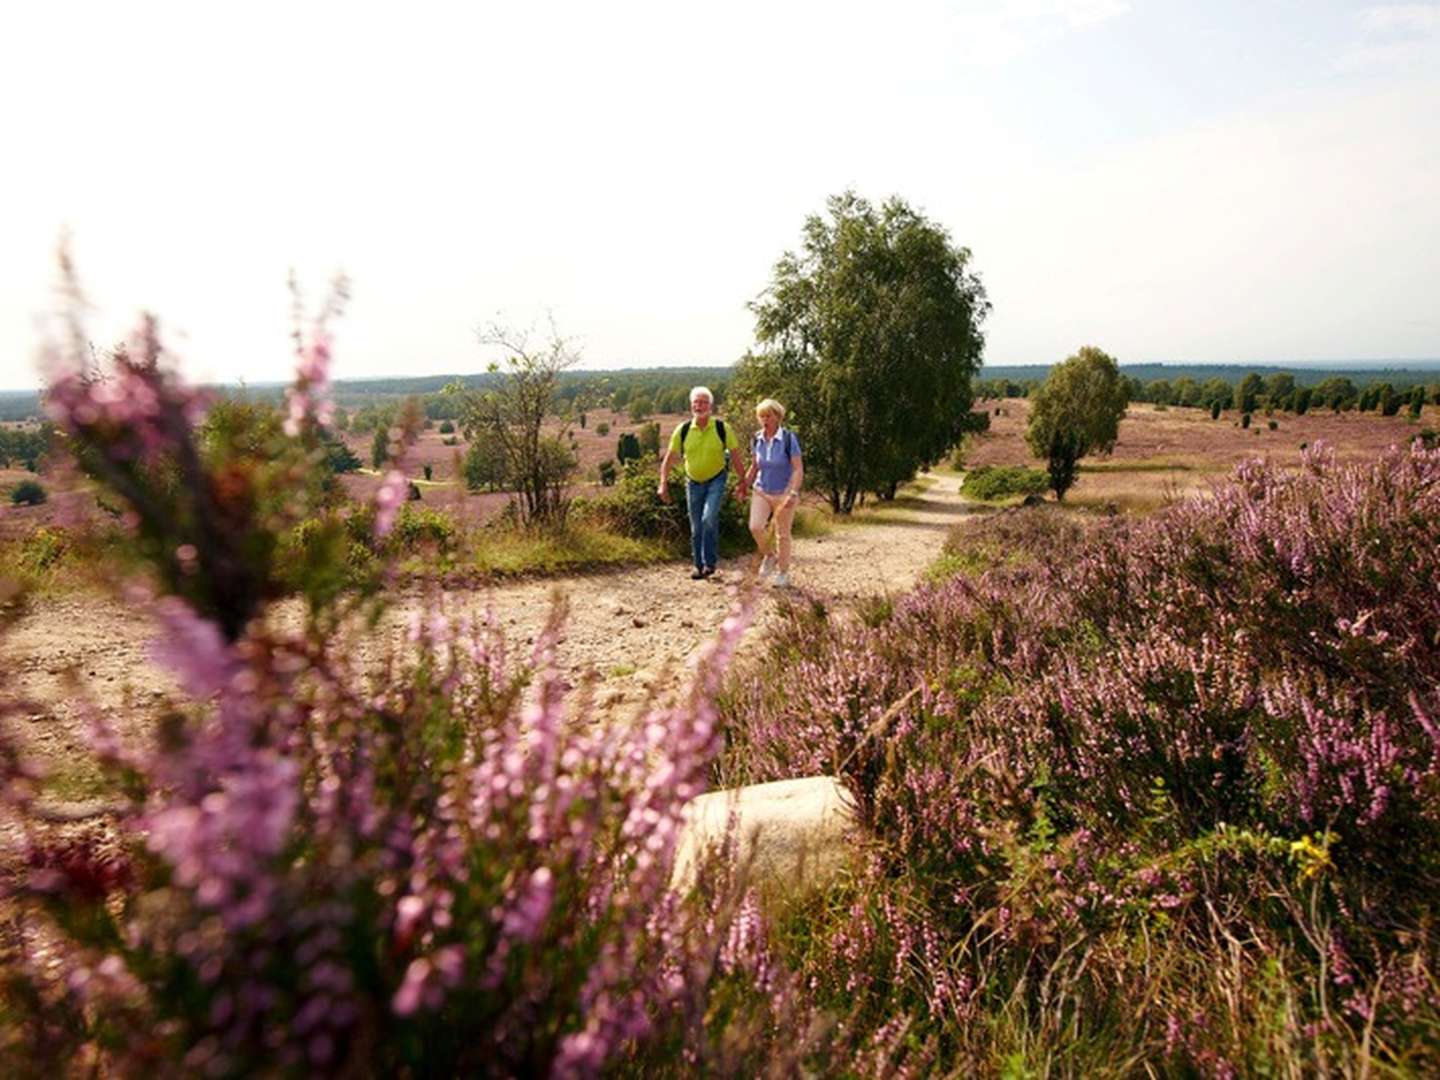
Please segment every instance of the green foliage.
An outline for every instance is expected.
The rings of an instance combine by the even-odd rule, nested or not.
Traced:
[[[673,497],[669,503],[662,502],[657,493],[658,463],[652,455],[636,461],[626,461],[612,491],[585,503],[579,512],[582,519],[625,537],[659,540],[677,552],[687,549],[690,539],[690,531],[684,484],[672,488]],[[746,509],[728,493],[721,505],[720,526],[722,548],[732,550],[751,543]],[[733,490],[734,479],[731,475],[729,483]]]
[[[443,552],[453,549],[458,532],[454,519],[444,511],[407,503],[399,512],[393,529],[386,542],[398,549],[411,549],[424,546],[437,548]]]
[[[1054,368],[1034,396],[1025,437],[1034,455],[1047,459],[1052,489],[1060,501],[1076,478],[1078,460],[1092,453],[1108,454],[1117,440],[1120,420],[1124,417],[1127,397],[1115,360],[1098,348],[1087,346]]]
[[[1250,412],[1246,411],[1241,415],[1241,425],[1242,429],[1248,429],[1251,425],[1252,421],[1252,417]]]
[[[966,431],[949,451],[949,466],[956,471],[963,471],[968,452],[975,438],[987,431],[990,426],[990,413],[988,409],[972,411],[967,417],[965,425]]]
[[[642,425],[638,434],[638,444],[642,456],[647,454],[659,457],[660,453],[660,426],[658,422],[652,421]]]
[[[11,428],[0,426],[0,467],[7,468],[17,462],[28,471],[35,472],[39,471],[39,464],[49,445],[53,432],[53,425],[47,422],[33,428]]]
[[[1342,376],[1332,376],[1323,380],[1314,387],[1312,393],[1312,404],[1322,404],[1329,407],[1337,413],[1350,406],[1359,398],[1359,392],[1350,379]]]
[[[371,449],[371,459],[372,467],[379,470],[390,459],[388,431],[385,427],[378,427],[374,433]]]
[[[617,479],[617,469],[614,459],[608,459],[600,463],[598,468],[599,472],[599,479],[601,484],[607,487],[614,486]]]
[[[354,472],[360,469],[362,462],[348,447],[342,440],[331,438],[324,441],[323,446],[325,465],[333,474],[341,474]]]
[[[426,481],[431,481],[433,477],[433,467],[431,464],[427,463],[422,466],[423,476]]]
[[[562,525],[570,501],[566,489],[578,463],[570,444],[572,415],[584,403],[572,399],[562,405],[557,395],[562,373],[579,361],[577,351],[552,328],[544,345],[533,347],[524,336],[494,325],[481,337],[482,343],[503,348],[507,356],[503,367],[492,364],[491,372],[499,377],[492,387],[483,391],[469,389],[457,381],[446,389],[457,400],[461,428],[468,439],[483,435],[502,460],[507,485],[517,493],[516,506],[524,524]],[[547,422],[559,416],[559,428],[546,435]]]
[[[804,225],[800,252],[786,252],[775,265],[769,289],[752,304],[760,350],[739,361],[730,397],[748,406],[769,395],[804,417],[806,482],[826,491],[833,511],[848,514],[862,491],[884,491],[943,457],[963,433],[972,400],[971,380],[979,367],[983,341],[979,326],[990,310],[981,282],[970,269],[970,251],[953,245],[947,232],[896,197],[877,207],[850,191],[827,201],[827,216],[811,216]]]
[[[1273,431],[1278,429],[1278,423],[1275,419],[1271,419],[1267,421],[1267,429]]]
[[[45,488],[37,481],[27,479],[19,482],[12,490],[10,494],[10,501],[16,505],[39,505],[47,502],[48,496]]]
[[[506,461],[497,441],[484,437],[479,437],[472,441],[462,464],[462,475],[467,488],[472,491],[492,490],[502,490],[507,486]]]
[[[1286,403],[1291,401],[1296,391],[1296,382],[1294,376],[1288,372],[1278,372],[1268,376],[1264,380],[1264,393],[1268,403],[1273,407],[1286,407]]]
[[[65,530],[57,527],[42,526],[33,530],[22,542],[19,555],[20,566],[33,573],[43,573],[58,564],[71,548],[70,537]]]
[[[1259,375],[1250,372],[1237,384],[1233,398],[1233,407],[1244,415],[1253,412],[1257,406],[1258,395],[1263,391],[1265,384]]]
[[[989,501],[1033,494],[1040,494],[1047,490],[1049,483],[1045,472],[1020,466],[982,466],[966,472],[961,491],[967,497]]]
[[[603,437],[608,435],[611,429],[608,421],[600,421],[595,430],[596,434]]]
[[[648,418],[654,408],[652,401],[648,396],[642,394],[630,398],[628,406],[628,414],[632,423],[640,423]]]
[[[453,434],[456,430],[453,421],[449,419],[444,419],[439,426],[438,432],[443,435]]]
[[[637,461],[641,458],[642,454],[638,438],[634,433],[623,433],[618,437],[617,444],[616,458],[622,466],[629,461]]]

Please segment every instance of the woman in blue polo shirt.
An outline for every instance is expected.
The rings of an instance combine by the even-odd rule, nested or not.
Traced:
[[[791,530],[803,477],[803,465],[798,438],[782,424],[786,409],[778,401],[768,398],[757,404],[756,415],[762,426],[751,441],[752,462],[745,478],[752,489],[749,526],[757,544],[761,577],[765,576],[773,569],[777,571],[772,583],[777,587],[788,587],[791,551]],[[768,525],[773,519],[777,551],[771,555]]]

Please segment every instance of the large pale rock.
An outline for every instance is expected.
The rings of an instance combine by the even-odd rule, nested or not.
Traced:
[[[677,851],[673,881],[682,886],[692,882],[697,863],[709,848],[723,844],[734,814],[736,862],[749,868],[751,881],[763,891],[791,892],[822,888],[833,880],[853,857],[856,825],[853,798],[834,777],[818,776],[750,786],[700,795],[687,806]]]

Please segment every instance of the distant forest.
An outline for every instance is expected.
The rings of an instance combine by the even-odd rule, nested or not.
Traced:
[[[1121,364],[1120,370],[1129,382],[1132,400],[1169,404],[1204,405],[1229,397],[1251,376],[1274,387],[1277,381],[1293,388],[1350,386],[1341,396],[1358,401],[1368,387],[1378,396],[1385,386],[1408,402],[1414,387],[1423,387],[1428,401],[1440,394],[1440,360],[1422,360],[1398,368],[1368,364],[1349,367],[1254,365]],[[560,398],[568,405],[581,398],[640,416],[685,411],[691,386],[708,385],[722,405],[734,369],[730,367],[663,367],[594,371],[568,371],[562,377]],[[350,413],[381,410],[408,397],[422,398],[427,415],[433,419],[453,419],[457,402],[441,392],[452,383],[481,389],[500,376],[485,373],[460,376],[446,375],[340,380],[333,385],[336,404]],[[985,365],[974,385],[979,397],[1023,397],[1047,376],[1049,365]],[[35,391],[0,391],[0,421],[23,421],[40,417],[40,394]],[[212,387],[216,392],[258,400],[280,400],[285,384],[264,384]]]

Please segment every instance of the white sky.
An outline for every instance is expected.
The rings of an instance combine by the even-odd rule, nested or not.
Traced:
[[[747,308],[809,215],[847,186],[875,200],[899,193],[969,247],[995,307],[987,328],[989,363],[1051,363],[1092,342],[1124,361],[1275,362],[1309,359],[1440,358],[1440,2],[1380,5],[1313,0],[1019,0],[847,2],[597,3],[62,2],[7,5],[0,27],[0,388],[36,386],[35,351],[51,300],[55,241],[68,228],[101,345],[116,339],[142,307],[158,312],[193,378],[260,382],[287,376],[290,267],[317,297],[337,268],[353,278],[353,304],[338,327],[336,377],[468,372],[485,366],[473,329],[496,314],[523,326],[547,309],[583,349],[585,367],[732,363],[753,339]]]

